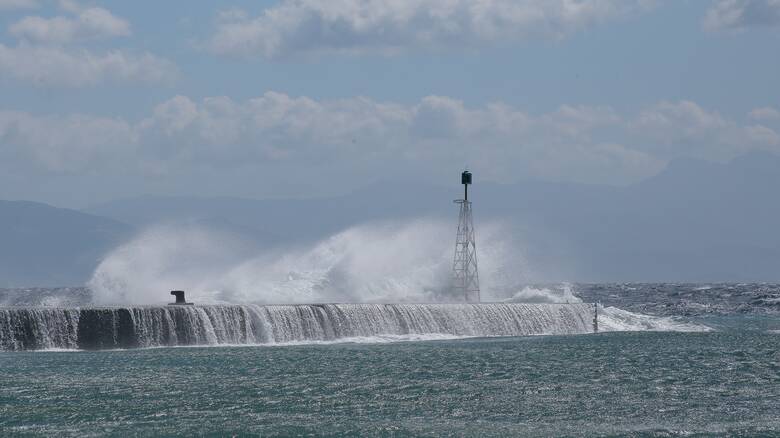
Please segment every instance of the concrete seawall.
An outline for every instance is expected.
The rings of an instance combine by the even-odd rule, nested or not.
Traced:
[[[557,335],[590,333],[594,331],[595,307],[591,304],[550,304],[485,303],[481,304],[322,304],[300,305],[221,305],[54,308],[0,308],[0,350],[77,349],[85,350],[192,345],[272,344],[313,341],[337,341],[341,339],[413,335],[492,336]]]

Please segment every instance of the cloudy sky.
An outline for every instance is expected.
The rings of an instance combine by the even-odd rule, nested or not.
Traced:
[[[0,199],[29,199],[70,207],[143,194],[227,195],[250,197],[315,197],[344,193],[370,183],[401,177],[447,185],[465,164],[483,180],[512,183],[526,179],[625,185],[656,174],[671,160],[682,156],[723,162],[751,150],[780,150],[780,0],[422,0],[136,1],[0,0]]]

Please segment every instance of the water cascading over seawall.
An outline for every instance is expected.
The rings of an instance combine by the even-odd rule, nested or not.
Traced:
[[[0,308],[0,350],[69,349],[102,349],[194,345],[269,344],[315,341],[336,341],[340,339],[394,335],[515,336],[546,334],[579,334],[593,332],[594,308],[592,304],[541,304],[496,303],[492,304],[325,304],[303,305],[224,305],[84,308]]]

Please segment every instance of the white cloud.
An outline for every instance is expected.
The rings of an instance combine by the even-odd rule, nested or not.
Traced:
[[[530,39],[558,39],[597,24],[649,6],[650,0],[592,0],[587,2],[566,0],[398,0],[391,2],[379,0],[285,0],[280,4],[265,10],[259,17],[250,18],[242,11],[232,10],[219,14],[216,31],[207,46],[215,53],[234,55],[259,55],[271,58],[311,53],[335,52],[358,53],[390,53],[422,49],[476,47],[487,44],[503,44]]]
[[[383,173],[389,163],[397,163],[400,167],[439,162],[442,169],[469,163],[482,169],[494,180],[511,181],[520,175],[567,181],[622,183],[639,180],[656,172],[669,160],[682,156],[725,161],[753,148],[779,150],[778,133],[765,125],[740,123],[688,101],[657,103],[634,115],[622,115],[609,107],[564,105],[552,112],[534,115],[500,103],[471,108],[458,100],[442,96],[427,96],[413,106],[383,103],[364,98],[322,101],[270,92],[261,97],[242,103],[223,97],[205,99],[199,102],[180,96],[162,104],[143,123],[144,145],[165,146],[169,157],[228,165],[252,162],[296,163],[302,165],[342,162],[347,166],[362,165]]]
[[[0,76],[45,87],[82,87],[106,83],[164,83],[172,81],[177,75],[176,66],[170,61],[150,53],[116,49],[97,51],[89,49],[79,43],[91,40],[131,35],[131,27],[127,21],[100,7],[82,7],[79,3],[69,0],[60,0],[59,5],[61,10],[70,15],[47,18],[32,16],[25,17],[10,26],[9,33],[20,40],[15,46],[0,43]]]
[[[777,147],[780,146],[780,134],[768,127],[761,125],[753,125],[745,127],[748,140],[752,143],[757,144],[762,144],[768,146],[767,149],[773,149],[777,150]]]
[[[57,1],[59,8],[65,11],[73,13],[77,13],[83,9],[83,8],[79,2],[75,0],[59,0]]]
[[[137,140],[136,133],[131,125],[122,120],[82,115],[56,116],[35,116],[24,112],[0,111],[0,157],[4,157],[6,161],[14,159],[33,162],[38,166],[51,171],[60,172],[69,172],[98,171],[103,167],[118,164],[126,160]]]
[[[35,0],[0,0],[0,10],[28,9],[34,8],[38,7],[38,2]]]
[[[755,120],[772,121],[780,121],[780,111],[774,108],[770,107],[763,107],[761,108],[757,108],[753,110],[749,113],[749,117]]]
[[[171,62],[148,53],[134,53],[121,50],[113,50],[99,54],[87,50],[22,44],[15,47],[11,47],[0,44],[0,75],[22,81],[27,81],[39,86],[55,86],[78,87],[103,83],[133,82],[138,83],[157,83],[171,81],[176,75],[176,67]]]
[[[707,11],[703,20],[703,27],[709,31],[739,30],[751,27],[767,27],[780,26],[780,0],[719,0]]]
[[[243,162],[294,161],[304,164],[354,153],[356,158],[365,153],[385,156],[392,148],[400,146],[398,139],[404,137],[411,109],[390,104],[383,104],[360,98],[323,102],[304,97],[294,98],[277,92],[269,92],[260,97],[240,103],[225,97],[214,97],[195,102],[185,96],[178,96],[157,106],[152,116],[141,123],[145,144],[184,160],[205,161],[232,165]],[[352,143],[359,138],[360,144]]]
[[[207,169],[214,175],[229,175],[248,168],[258,169],[291,184],[316,184],[319,179],[336,173],[346,179],[393,177],[398,170],[435,176],[467,164],[480,171],[481,178],[508,183],[522,177],[562,181],[619,184],[637,181],[656,173],[671,159],[685,155],[714,160],[727,160],[752,148],[780,150],[780,137],[775,130],[760,124],[741,124],[691,102],[661,102],[634,115],[620,114],[610,107],[564,105],[546,114],[531,114],[501,103],[472,107],[450,97],[430,96],[410,105],[378,102],[362,97],[334,100],[317,100],[269,91],[260,97],[240,102],[222,96],[196,100],[179,95],[156,106],[149,115],[136,122],[91,116],[41,116],[10,112],[0,113],[0,144],[9,145],[1,162],[24,163],[45,171],[72,172],[99,169],[110,174],[120,172],[157,176]]]
[[[98,7],[84,9],[77,12],[75,17],[60,16],[49,18],[45,18],[37,16],[28,16],[13,24],[9,27],[9,31],[13,36],[30,41],[58,44],[63,44],[78,40],[84,40],[122,36],[127,36],[131,34],[130,24],[123,19],[117,17],[107,10]]]
[[[773,139],[771,128],[747,126],[726,118],[716,112],[706,110],[694,102],[681,101],[679,102],[662,102],[643,111],[632,124],[633,131],[649,142],[647,147],[659,156],[668,157],[684,154],[701,158],[722,160],[729,159],[752,148],[766,148],[778,145]]]

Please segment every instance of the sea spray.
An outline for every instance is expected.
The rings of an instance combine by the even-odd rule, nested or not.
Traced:
[[[154,227],[113,251],[100,263],[89,283],[96,305],[128,305],[163,304],[170,298],[165,291],[172,289],[186,289],[190,300],[201,303],[300,303],[347,302],[365,303],[388,302],[450,302],[462,300],[449,292],[452,270],[452,223],[433,220],[416,220],[400,223],[375,223],[352,227],[313,244],[248,250],[236,237],[193,227]],[[508,233],[499,224],[485,224],[480,230],[479,254],[485,302],[503,299],[508,284],[516,284],[525,273],[523,257],[505,237]]]
[[[132,240],[114,249],[100,262],[87,285],[91,291],[93,304],[99,305],[164,304],[171,299],[167,291],[175,289],[184,289],[190,292],[190,298],[197,292],[202,300],[204,292],[211,290],[213,280],[220,277],[231,267],[248,257],[247,249],[237,236],[193,226],[179,226],[165,225],[153,227],[142,232]],[[209,301],[218,301],[218,295],[212,294]]]
[[[577,296],[574,292],[574,287],[569,283],[564,283],[557,287],[550,286],[540,287],[524,286],[510,298],[502,300],[504,302],[532,303],[581,303],[582,299]]]
[[[687,332],[704,332],[713,330],[709,327],[704,325],[683,320],[678,317],[645,315],[610,306],[599,308],[599,331],[607,332],[616,331],[664,331]]]

